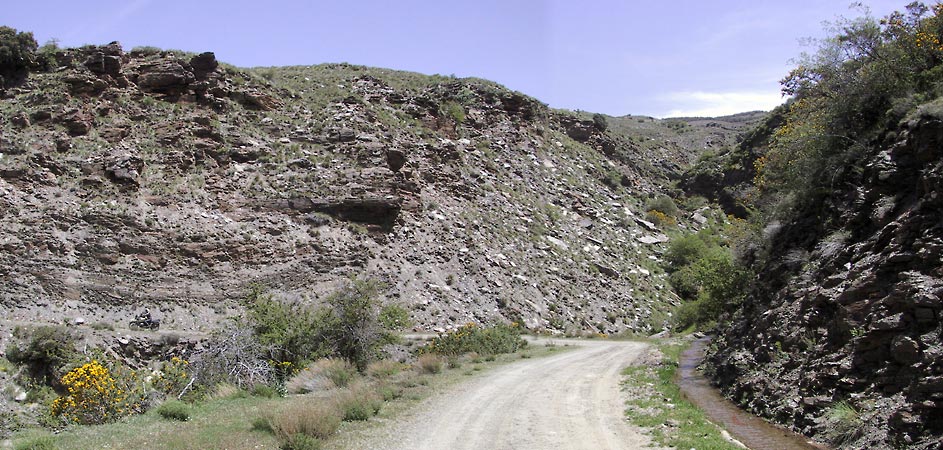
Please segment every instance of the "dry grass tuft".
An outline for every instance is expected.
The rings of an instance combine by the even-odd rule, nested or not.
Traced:
[[[423,354],[417,359],[416,366],[420,373],[427,374],[439,374],[442,370],[443,362],[440,356],[432,354]]]
[[[387,360],[376,361],[368,365],[367,370],[367,374],[376,379],[387,379],[403,371],[406,366],[405,364],[392,360],[387,359]]]
[[[343,418],[343,413],[336,404],[329,402],[324,403],[294,402],[292,404],[276,413],[267,416],[262,420],[267,420],[269,429],[273,432],[280,442],[285,442],[291,439],[294,435],[301,434],[312,437],[322,439],[329,437],[335,434]],[[253,426],[260,429],[265,429],[261,422]]]
[[[378,413],[382,406],[383,402],[383,397],[377,391],[376,387],[366,383],[359,382],[351,384],[347,390],[339,392],[334,399],[338,410],[342,411],[344,421],[358,421],[367,420]]]
[[[334,358],[325,358],[317,361],[298,373],[287,382],[286,387],[289,393],[301,394],[347,386],[356,375],[356,369],[346,360]]]

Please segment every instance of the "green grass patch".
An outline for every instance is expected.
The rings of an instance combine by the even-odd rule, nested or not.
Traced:
[[[626,415],[636,425],[649,429],[656,444],[676,448],[706,450],[731,450],[739,448],[723,438],[720,429],[709,421],[705,414],[695,406],[683,398],[679,387],[675,382],[681,353],[687,344],[679,343],[663,343],[658,346],[664,356],[664,360],[658,365],[631,366],[622,371],[625,376],[623,383],[631,398],[627,403]]]
[[[44,432],[43,433],[30,435],[24,437],[16,441],[13,446],[13,450],[55,450],[58,448],[57,444],[57,440],[55,436]]]
[[[160,405],[157,409],[157,413],[162,417],[170,420],[187,421],[190,416],[190,406],[183,402],[176,400],[170,400]]]

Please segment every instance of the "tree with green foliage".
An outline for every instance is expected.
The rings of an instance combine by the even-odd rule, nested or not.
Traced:
[[[375,280],[354,278],[347,283],[328,298],[331,315],[329,329],[329,335],[337,353],[355,365],[361,371],[365,370],[370,360],[376,358],[382,346],[394,340],[392,330],[386,327],[404,324],[401,313],[388,311],[381,317],[382,306],[378,298],[383,285]]]
[[[5,350],[7,359],[11,362],[25,367],[29,376],[35,380],[49,386],[57,386],[66,366],[78,358],[78,353],[75,347],[78,336],[67,328],[59,326],[41,326],[33,329],[17,327],[14,331],[14,340]]]
[[[261,344],[269,348],[272,360],[279,364],[287,363],[298,369],[304,363],[331,354],[331,347],[327,341],[328,327],[331,321],[327,311],[312,309],[302,304],[282,301],[277,299],[260,286],[254,286],[247,297],[247,315],[248,323]]]
[[[695,233],[681,235],[673,238],[665,255],[666,269],[670,272],[669,281],[676,293],[685,301],[675,312],[674,321],[676,328],[685,329],[693,326],[702,327],[714,322],[720,318],[725,311],[740,304],[747,293],[751,276],[749,270],[736,261],[728,247],[724,246],[724,239],[718,230],[706,229]]]
[[[5,26],[0,26],[0,88],[11,86],[26,77],[30,71],[38,67],[38,60],[36,54],[38,45],[31,32],[19,32],[13,28]]]
[[[595,129],[600,132],[605,132],[608,128],[608,121],[604,115],[597,113],[592,116]]]
[[[860,168],[862,158],[886,130],[893,127],[917,106],[939,97],[943,89],[943,3],[929,8],[919,2],[913,2],[902,12],[896,12],[879,21],[867,14],[859,18],[839,21],[830,28],[831,36],[818,41],[818,51],[803,56],[798,66],[782,81],[783,93],[792,97],[785,113],[785,122],[773,132],[769,151],[755,162],[757,174],[754,181],[762,197],[757,203],[779,214],[788,214],[796,208],[806,208],[827,196],[834,190],[833,182],[843,173]]]

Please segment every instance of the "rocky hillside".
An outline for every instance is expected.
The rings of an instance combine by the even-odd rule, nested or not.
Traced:
[[[445,329],[471,321],[515,320],[534,330],[613,333],[626,330],[650,332],[662,329],[669,305],[676,303],[656,262],[666,235],[643,217],[646,203],[696,158],[695,147],[734,142],[745,121],[664,121],[634,117],[593,119],[589,114],[552,110],[533,99],[484,80],[422,75],[341,64],[244,70],[218,63],[212,53],[194,54],[145,48],[128,52],[116,43],[59,51],[52,71],[31,74],[22,84],[4,91],[0,106],[0,312],[5,324],[73,321],[123,327],[145,307],[168,329],[199,332],[240,311],[240,302],[252,284],[262,284],[286,299],[315,303],[351,275],[371,276],[387,282],[386,300],[408,306],[419,330]],[[701,226],[686,214],[678,219],[682,227]]]
[[[708,371],[731,398],[758,413],[843,449],[896,448],[939,449],[943,438],[943,156],[943,47],[924,44],[943,40],[943,5],[928,6],[915,2],[879,21],[870,16],[842,22],[814,55],[808,56],[783,81],[783,92],[793,97],[732,152],[722,157],[702,159],[681,184],[690,190],[715,193],[750,213],[751,232],[735,246],[741,261],[757,274],[747,298],[730,314],[720,317]]]
[[[839,441],[855,449],[896,444],[916,448],[936,448],[943,433],[943,302],[943,231],[939,216],[943,206],[943,127],[937,117],[918,115],[886,135],[883,142],[863,158],[864,171],[845,173],[819,216],[804,215],[789,223],[771,224],[765,231],[771,247],[752,294],[730,324],[718,332],[710,360],[715,381],[733,398],[756,413],[790,424],[800,431],[827,439],[835,437],[835,432],[850,432]],[[841,402],[854,411],[852,431],[836,416]]]

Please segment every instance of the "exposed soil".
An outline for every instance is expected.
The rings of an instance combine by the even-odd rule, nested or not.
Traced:
[[[628,423],[623,413],[624,403],[620,390],[621,370],[642,355],[648,347],[645,343],[605,341],[566,341],[580,348],[540,359],[526,360],[499,368],[426,400],[409,415],[397,419],[387,425],[369,430],[350,444],[350,448],[369,449],[563,449],[628,449],[649,448],[650,440],[643,430]]]

